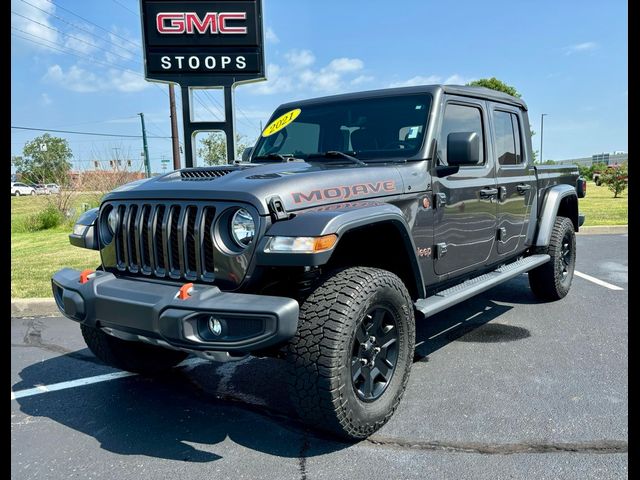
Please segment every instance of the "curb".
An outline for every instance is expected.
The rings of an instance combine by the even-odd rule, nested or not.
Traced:
[[[608,225],[606,226],[584,226],[579,229],[578,235],[583,234],[628,234],[628,225]]]
[[[17,317],[42,316],[58,316],[60,313],[53,298],[28,298],[24,299],[11,299],[11,317]]]

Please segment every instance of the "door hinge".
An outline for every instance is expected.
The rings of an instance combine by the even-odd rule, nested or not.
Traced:
[[[504,241],[507,235],[507,232],[505,227],[500,227],[497,231],[497,237],[498,241]]]
[[[500,200],[504,200],[507,196],[507,189],[505,186],[501,186],[499,187],[498,198]]]
[[[436,209],[438,209],[446,205],[447,201],[447,197],[445,193],[438,193],[434,195],[434,204]]]
[[[288,219],[289,216],[285,209],[285,208],[281,199],[278,195],[273,197],[268,200],[268,206],[271,216],[272,220],[274,223],[278,221]]]
[[[447,244],[443,242],[441,243],[436,244],[435,249],[436,258],[439,259],[445,256],[447,252]]]

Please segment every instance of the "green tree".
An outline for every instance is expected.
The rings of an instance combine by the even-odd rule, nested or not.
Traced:
[[[500,91],[518,98],[522,95],[517,91],[515,87],[509,85],[494,77],[490,78],[484,78],[467,83],[468,86],[478,86]]]
[[[198,150],[198,154],[204,161],[208,165],[224,165],[228,163],[226,149],[226,138],[224,134],[220,132],[213,132],[200,140],[200,147]],[[244,137],[236,133],[236,158],[241,158],[243,152],[248,145],[247,145]]]
[[[616,198],[628,187],[628,167],[625,162],[616,168],[610,168],[605,171],[602,176],[602,183],[610,190],[614,193],[614,198]]]
[[[24,146],[23,151],[23,157],[14,157],[13,161],[17,172],[21,174],[22,181],[37,183],[57,183],[63,185],[67,183],[71,165],[70,161],[73,155],[66,139],[54,137],[47,133],[43,135],[35,138]]]

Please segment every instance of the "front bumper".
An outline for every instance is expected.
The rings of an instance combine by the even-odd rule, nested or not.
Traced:
[[[54,274],[52,281],[53,294],[59,309],[67,317],[75,321],[98,328],[121,338],[141,340],[194,353],[225,352],[241,355],[282,343],[291,338],[297,330],[299,307],[297,302],[291,298],[223,292],[214,286],[195,284],[190,291],[190,296],[183,300],[177,297],[180,285],[120,278],[108,272],[96,271],[85,284],[80,282],[80,272],[72,269],[62,269]],[[217,319],[223,327],[218,336],[208,328],[211,317]]]

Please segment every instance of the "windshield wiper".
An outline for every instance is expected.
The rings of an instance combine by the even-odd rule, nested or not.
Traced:
[[[282,162],[289,162],[297,160],[300,160],[291,155],[287,155],[287,156],[280,154],[274,153],[270,153],[270,154],[258,156],[255,157],[251,160],[278,160]]]
[[[339,151],[328,151],[321,153],[313,154],[309,154],[307,158],[315,157],[326,158],[339,158],[348,160],[354,163],[362,166],[366,166],[367,164],[361,160],[355,157]]]

